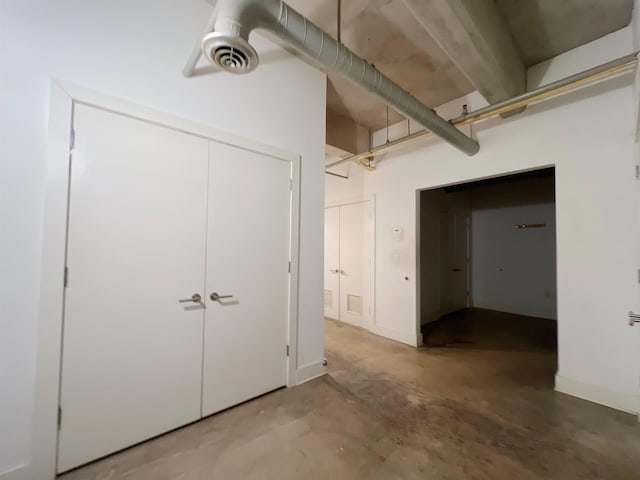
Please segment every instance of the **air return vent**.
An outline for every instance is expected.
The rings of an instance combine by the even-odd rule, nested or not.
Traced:
[[[227,72],[238,74],[243,74],[251,72],[257,67],[259,62],[257,53],[251,45],[241,37],[237,36],[232,36],[217,32],[214,32],[204,37],[202,44],[202,48],[208,60]]]

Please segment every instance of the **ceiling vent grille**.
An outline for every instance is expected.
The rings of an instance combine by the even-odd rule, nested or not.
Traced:
[[[258,65],[259,61],[257,53],[253,47],[241,37],[231,36],[215,32],[204,37],[202,44],[203,50],[208,60],[227,72],[238,74],[245,74],[254,70]]]
[[[257,53],[248,41],[251,30],[262,29],[281,38],[313,65],[335,72],[377,96],[398,112],[418,122],[426,128],[469,155],[475,155],[479,150],[479,144],[418,100],[362,58],[356,55],[344,45],[338,42],[281,0],[217,0],[213,22],[215,31],[206,35],[202,41],[202,51],[208,60],[223,70],[238,74],[249,73],[257,67],[259,62]]]

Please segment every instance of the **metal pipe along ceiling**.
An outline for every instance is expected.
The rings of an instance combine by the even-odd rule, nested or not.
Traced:
[[[286,4],[280,0],[220,0],[217,4],[217,12],[214,32],[204,37],[202,44],[203,52],[208,59],[223,69],[235,73],[247,73],[255,68],[258,62],[257,54],[248,41],[250,32],[257,28],[268,30],[281,38],[298,51],[313,61],[341,75],[379,97],[400,113],[416,121],[432,132],[468,155],[475,155],[479,150],[479,144],[467,136],[365,61]]]
[[[466,125],[487,119],[498,115],[507,112],[566,93],[598,81],[623,73],[638,64],[638,51],[598,66],[556,81],[504,101],[462,115],[450,120],[451,125],[459,126]],[[325,165],[325,169],[334,167],[351,162],[357,163],[364,159],[368,159],[430,136],[432,132],[420,131],[373,148],[368,151],[349,156]]]

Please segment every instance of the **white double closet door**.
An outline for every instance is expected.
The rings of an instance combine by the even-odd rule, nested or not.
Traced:
[[[65,301],[60,404],[61,412],[58,452],[58,472],[66,471],[285,385],[287,374],[286,352],[289,312],[289,246],[291,218],[291,163],[89,106],[76,105],[74,113],[75,147],[72,157],[67,256],[68,278]],[[233,298],[211,299],[213,293]]]
[[[324,312],[326,317],[346,322],[358,326],[371,327],[373,292],[373,212],[371,200],[326,208],[325,213],[325,261],[324,284]]]

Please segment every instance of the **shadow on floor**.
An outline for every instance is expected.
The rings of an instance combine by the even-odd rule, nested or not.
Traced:
[[[557,351],[557,322],[553,320],[543,319],[481,309],[467,309],[444,316],[435,322],[422,326],[423,342],[426,347],[466,348],[511,351]]]

